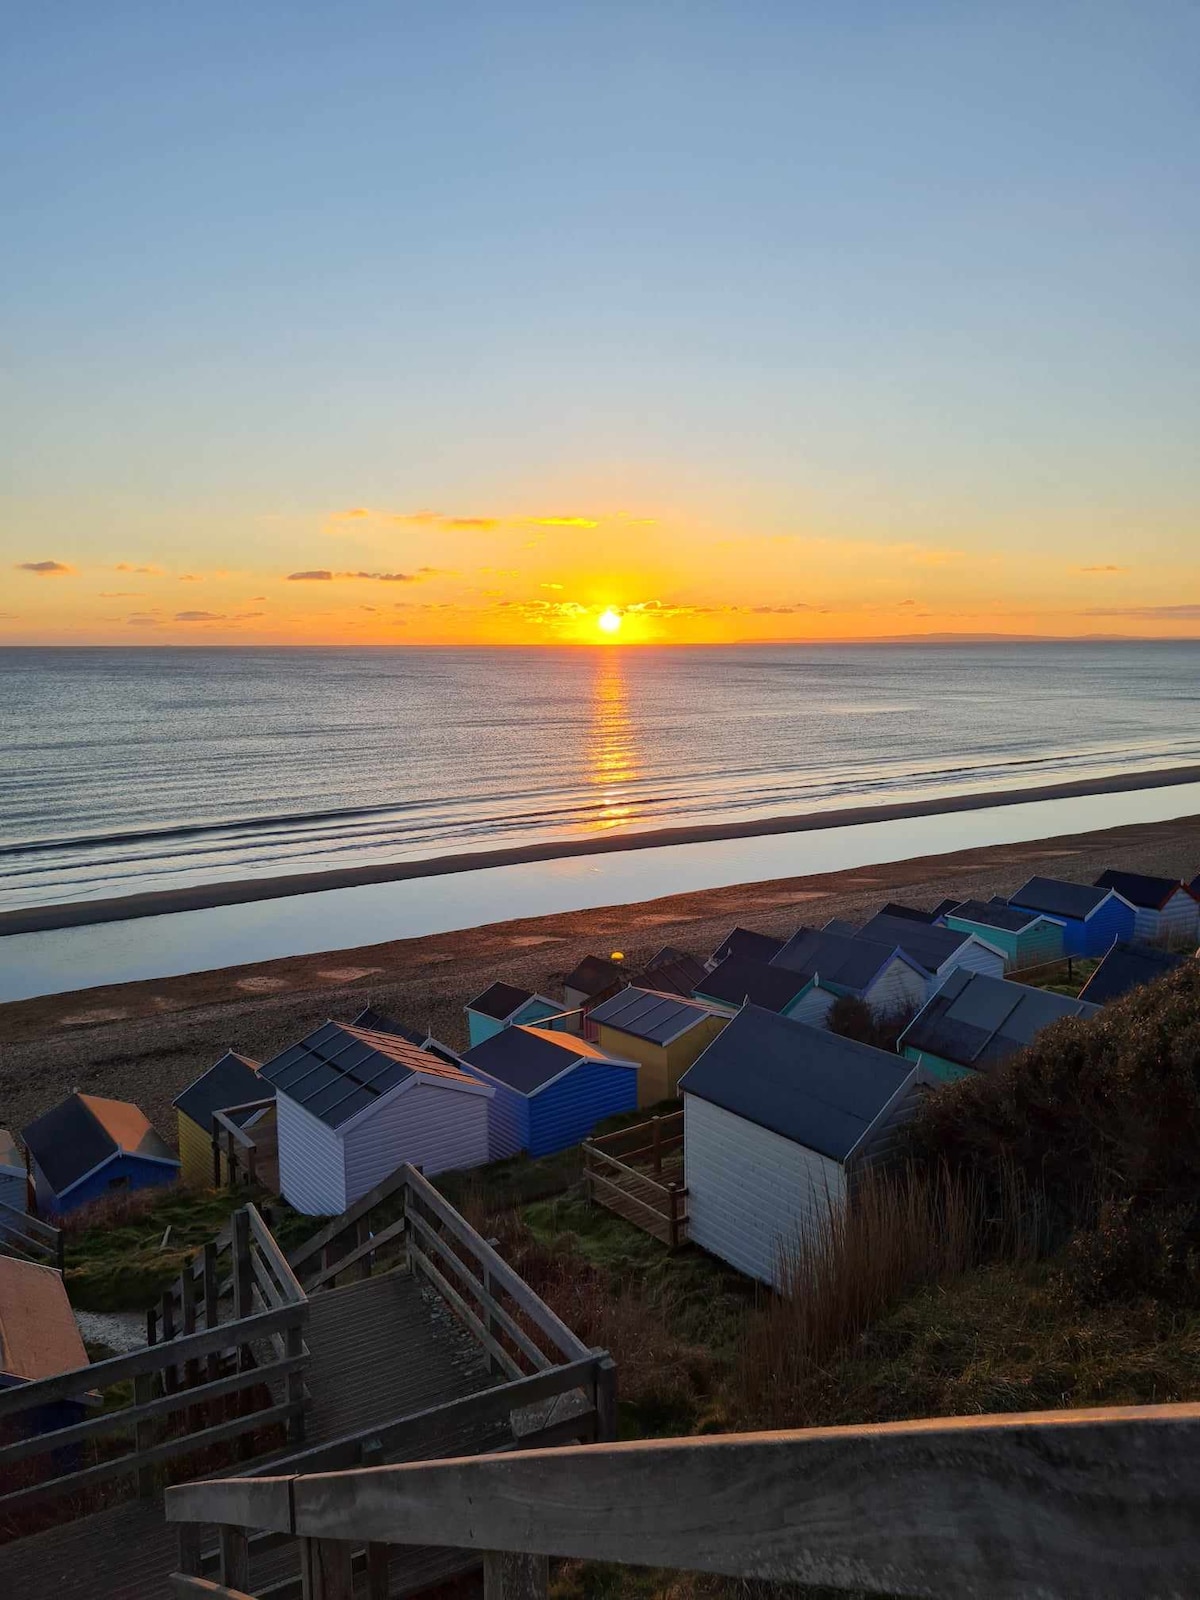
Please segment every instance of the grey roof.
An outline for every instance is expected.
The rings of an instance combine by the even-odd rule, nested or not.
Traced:
[[[575,968],[564,980],[564,987],[580,992],[589,998],[602,994],[617,985],[624,985],[628,976],[624,968],[606,958],[590,955],[583,958]]]
[[[472,1082],[458,1067],[414,1046],[404,1038],[329,1021],[261,1067],[259,1077],[333,1129],[339,1127],[416,1073],[441,1081]]]
[[[531,1094],[581,1059],[597,1060],[614,1065],[610,1058],[597,1047],[575,1035],[534,1026],[516,1025],[502,1030],[464,1052],[461,1059],[466,1066],[473,1067],[523,1094]]]
[[[887,902],[881,909],[879,915],[903,918],[925,924],[934,924],[938,912],[929,912],[895,902]]]
[[[392,1034],[418,1046],[424,1046],[428,1037],[427,1033],[412,1028],[394,1019],[372,1006],[368,1006],[353,1019],[353,1026],[374,1032]]]
[[[689,998],[705,976],[705,966],[694,957],[683,951],[667,946],[658,952],[643,968],[642,977],[646,986],[651,987],[661,992],[678,994]]]
[[[712,953],[708,965],[713,966],[733,955],[767,963],[784,947],[784,940],[740,927],[734,928]]]
[[[807,982],[817,975],[828,982],[853,992],[864,992],[896,951],[895,942],[883,943],[859,936],[801,928],[772,959],[771,965],[799,973]]]
[[[498,981],[492,984],[483,992],[467,1003],[467,1009],[503,1022],[523,1005],[533,998],[533,992],[517,986]]]
[[[589,1015],[591,1023],[608,1025],[632,1036],[657,1045],[664,1045],[714,1014],[713,1008],[697,1000],[632,986],[624,989],[592,1009]]]
[[[22,1130],[22,1140],[56,1194],[62,1194],[85,1175],[119,1152],[179,1167],[178,1159],[135,1104],[75,1093]]]
[[[772,1012],[781,1012],[801,992],[808,980],[786,968],[777,967],[748,958],[733,955],[727,958],[705,976],[696,988],[696,994],[739,1007],[747,1001]]]
[[[1050,878],[1034,876],[1009,898],[1010,905],[1033,909],[1053,916],[1082,921],[1099,906],[1111,891]]]
[[[987,927],[1010,932],[1020,932],[1040,919],[1041,912],[1019,909],[1001,901],[988,901],[970,900],[952,906],[944,915],[957,917]]]
[[[822,932],[838,933],[852,937],[858,933],[859,925],[856,921],[845,918],[839,918],[835,917],[828,920],[821,928]]]
[[[268,1098],[273,1089],[260,1081],[257,1069],[259,1064],[233,1051],[229,1051],[183,1091],[173,1102],[175,1108],[206,1131],[210,1130],[213,1113],[254,1100]],[[233,1120],[239,1125],[255,1113],[238,1113]]]
[[[899,1047],[929,1052],[956,1064],[983,1070],[1003,1061],[1031,1042],[1043,1029],[1067,1016],[1087,1017],[1096,1014],[1098,1006],[1007,980],[958,969],[947,979],[900,1037]]]
[[[1151,982],[1182,965],[1189,957],[1183,953],[1160,950],[1150,946],[1116,943],[1105,955],[1080,993],[1080,998],[1091,1003],[1102,1004],[1109,1002],[1139,986]]]
[[[859,935],[899,948],[932,976],[971,938],[970,933],[880,913],[863,926]]]
[[[1184,886],[1180,880],[1156,877],[1116,870],[1107,870],[1093,881],[1096,887],[1114,890],[1133,905],[1147,909],[1160,910]]]
[[[895,1055],[756,1007],[745,1006],[680,1079],[680,1092],[690,1093],[837,1161],[845,1160],[883,1109],[913,1073],[913,1064]]]
[[[933,910],[931,914],[932,918],[935,922],[941,917],[949,913],[959,902],[952,898],[943,898]]]

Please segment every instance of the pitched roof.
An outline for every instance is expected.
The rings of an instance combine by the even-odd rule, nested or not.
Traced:
[[[1116,870],[1107,870],[1093,881],[1096,887],[1114,890],[1133,905],[1143,908],[1161,910],[1176,893],[1185,887],[1180,880],[1156,877]]]
[[[617,984],[622,984],[627,981],[627,973],[620,965],[605,958],[590,955],[583,958],[572,972],[563,980],[565,988],[578,991],[590,998],[599,994]]]
[[[696,958],[682,951],[666,946],[647,962],[641,975],[645,985],[661,992],[678,994],[687,997],[691,996],[704,977],[706,969]]]
[[[970,933],[880,913],[864,925],[860,931],[860,936],[896,946],[932,976],[971,938]]]
[[[1009,898],[1009,904],[1037,910],[1053,916],[1082,920],[1095,911],[1111,891],[1050,878],[1034,876]]]
[[[1040,919],[1041,913],[1012,906],[1002,901],[991,901],[969,900],[955,905],[944,914],[999,930],[1011,932],[1020,932]]]
[[[597,1006],[589,1013],[591,1022],[609,1026],[635,1037],[657,1045],[665,1045],[713,1015],[724,1014],[702,1001],[630,985]]]
[[[739,1012],[680,1079],[680,1092],[694,1095],[835,1160],[846,1160],[871,1124],[914,1071],[913,1064],[892,1054],[750,1005]]]
[[[504,1021],[534,997],[532,991],[497,980],[467,1004],[466,1008],[499,1021]]]
[[[463,1062],[500,1081],[522,1094],[531,1094],[581,1059],[609,1062],[613,1059],[589,1041],[565,1032],[518,1024],[503,1030],[467,1050],[462,1057]]]
[[[737,926],[733,929],[712,953],[709,959],[709,966],[715,965],[733,955],[743,958],[768,963],[784,946],[784,940]]]
[[[937,912],[928,912],[896,902],[887,902],[881,909],[879,915],[904,918],[920,923],[931,924],[936,920]]]
[[[7,1130],[0,1127],[0,1172],[18,1172],[23,1175],[25,1171],[25,1165],[12,1134]]]
[[[728,957],[710,972],[697,987],[697,993],[739,1007],[746,1001],[772,1012],[781,1012],[802,991],[808,980],[786,968],[774,966],[748,958],[733,955]]]
[[[23,1140],[55,1193],[60,1195],[117,1152],[179,1167],[179,1161],[137,1105],[76,1092],[21,1131]]]
[[[89,1360],[59,1271],[0,1254],[0,1373],[26,1381],[36,1381],[86,1367]]]
[[[206,1131],[210,1130],[213,1113],[251,1101],[267,1098],[271,1088],[261,1082],[258,1075],[259,1064],[233,1051],[229,1051],[183,1091],[173,1102],[175,1108]],[[239,1125],[255,1113],[238,1113],[234,1119]]]
[[[381,1012],[372,1006],[368,1006],[353,1018],[352,1025],[369,1031],[395,1035],[417,1046],[424,1046],[428,1037],[427,1033],[412,1028],[392,1018],[388,1014]]]
[[[1182,965],[1189,957],[1183,953],[1166,951],[1143,945],[1116,943],[1105,955],[1080,993],[1080,999],[1097,1004],[1104,1004],[1139,986],[1151,982]]]
[[[770,964],[801,974],[807,981],[818,975],[825,981],[853,992],[864,992],[896,952],[895,942],[881,943],[865,937],[801,928],[780,950]]]
[[[934,921],[952,911],[956,905],[960,903],[955,898],[943,898],[933,910],[931,915]]]
[[[1099,1009],[1096,1005],[983,974],[956,969],[900,1036],[899,1047],[929,1052],[954,1063],[983,1070],[1007,1059],[1032,1041],[1045,1028],[1067,1016],[1089,1017]]]
[[[474,1081],[458,1067],[409,1043],[408,1039],[328,1021],[262,1066],[259,1077],[333,1129],[341,1126],[412,1076],[420,1075],[439,1082],[474,1086]]]

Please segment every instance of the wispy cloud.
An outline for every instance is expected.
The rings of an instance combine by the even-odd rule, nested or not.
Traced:
[[[1080,615],[1088,617],[1110,617],[1139,618],[1145,620],[1200,620],[1200,602],[1172,605],[1143,605],[1122,607],[1092,608],[1081,611]]]
[[[160,625],[160,617],[154,612],[136,612],[127,616],[125,620],[127,625],[137,627],[154,627]]]
[[[328,569],[319,569],[296,572],[288,575],[288,582],[313,581],[326,582],[348,580],[375,581],[389,583],[411,583],[419,581],[423,575],[432,575],[436,569],[422,567],[417,574],[398,572],[368,571],[332,571]]]
[[[225,614],[218,614],[201,610],[190,610],[175,613],[174,621],[182,623],[204,623],[229,620]]]
[[[334,573],[327,569],[315,569],[293,572],[288,575],[288,582],[331,581]]]
[[[99,598],[126,598],[139,597],[142,591],[108,591],[99,593]]]
[[[61,576],[73,574],[75,569],[68,564],[53,560],[36,561],[17,563],[17,569],[31,573],[38,576]]]
[[[1127,566],[1112,564],[1080,566],[1072,569],[1082,574],[1098,575],[1123,573],[1132,570]]]
[[[565,515],[560,516],[538,517],[530,519],[536,526],[555,527],[566,527],[595,528],[598,524],[598,519],[581,516]]]
[[[505,526],[520,527],[534,526],[589,529],[597,527],[600,521],[598,517],[574,513],[515,515],[509,516],[452,514],[426,508],[411,512],[396,512],[359,506],[338,511],[329,519],[335,523],[375,519],[401,525],[436,526],[462,530],[489,530]],[[630,525],[649,525],[654,519],[629,517],[621,512],[618,519]]]
[[[120,572],[142,575],[163,575],[164,568],[156,565],[138,565],[122,562],[115,565],[112,570]]]
[[[261,611],[236,613],[229,619],[234,622],[238,622],[260,618],[266,614]]]

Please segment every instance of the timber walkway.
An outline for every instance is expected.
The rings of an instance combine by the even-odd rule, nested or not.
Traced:
[[[406,1169],[292,1255],[305,1349],[290,1359],[302,1364],[303,1398],[288,1357],[272,1359],[271,1335],[254,1341],[257,1358],[246,1372],[209,1378],[169,1394],[170,1372],[185,1374],[188,1334],[151,1347],[161,1362],[174,1355],[163,1388],[141,1407],[184,1407],[191,1397],[256,1380],[261,1410],[175,1441],[184,1447],[216,1432],[245,1454],[266,1438],[272,1447],[219,1471],[260,1476],[436,1458],[596,1438],[606,1431],[596,1421],[612,1404],[611,1361],[581,1344],[418,1174]],[[171,1575],[178,1565],[178,1538],[165,1521],[161,1484],[146,1463],[155,1447],[118,1458],[141,1495],[0,1547],[0,1593],[35,1600],[155,1600],[172,1594]],[[300,1545],[286,1536],[267,1534],[245,1545],[246,1575],[258,1593],[280,1600],[301,1596]],[[387,1552],[386,1594],[406,1595],[479,1564],[465,1552],[408,1547]],[[219,1540],[199,1535],[199,1563],[214,1573],[225,1570]],[[53,1489],[52,1482],[0,1496],[0,1506]],[[74,1457],[61,1481],[68,1486],[105,1466],[80,1469]],[[226,1346],[246,1332],[245,1321],[219,1324]],[[246,1435],[256,1417],[272,1419],[274,1434]],[[193,1454],[183,1476],[211,1475]],[[375,1258],[399,1246],[398,1256],[386,1266]],[[8,1487],[0,1447],[0,1489]],[[291,1444],[282,1443],[280,1424],[291,1429]],[[291,1416],[288,1385],[300,1410]],[[8,1449],[29,1452],[30,1441]]]

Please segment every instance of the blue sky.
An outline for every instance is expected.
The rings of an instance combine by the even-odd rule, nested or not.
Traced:
[[[754,606],[785,591],[799,631],[898,632],[902,600],[930,627],[1146,632],[1094,610],[1141,610],[1149,631],[1194,631],[1160,606],[1200,608],[1200,296],[1198,50],[1200,13],[1194,5],[609,4],[605,5],[63,5],[29,8],[11,25],[3,70],[3,430],[14,448],[4,470],[0,556],[7,571],[56,560],[69,574],[15,574],[0,604],[4,638],[121,638],[130,624],[106,599],[115,567],[145,565],[146,632],[179,630],[170,582],[205,584],[211,637],[345,637],[377,627],[343,583],[298,602],[291,569],[439,571],[437,599],[409,605],[408,636],[490,636],[550,573],[571,605],[673,609],[677,637],[737,631]],[[496,524],[473,537],[448,525],[469,517]],[[1126,568],[1100,587],[1085,566]],[[529,526],[562,515],[557,535]]]

